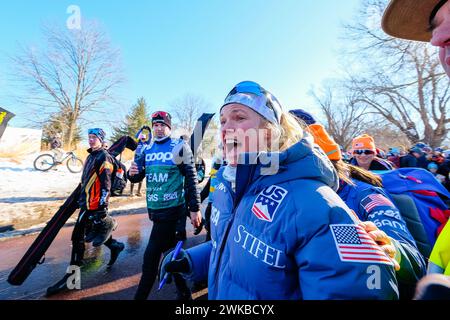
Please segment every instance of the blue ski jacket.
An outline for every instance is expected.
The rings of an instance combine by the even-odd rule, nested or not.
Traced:
[[[369,242],[367,233],[356,226],[357,219],[334,191],[338,186],[337,176],[331,164],[322,151],[313,147],[312,139],[306,138],[284,152],[260,155],[258,163],[238,166],[235,190],[223,176],[224,167],[218,172],[211,216],[211,231],[212,241],[187,250],[192,262],[192,273],[187,277],[194,281],[208,279],[208,292],[210,300],[230,300],[353,299],[398,299],[395,273],[392,263],[376,244]],[[279,164],[277,174],[268,176],[264,171],[275,162]],[[369,262],[367,252],[373,252]]]
[[[353,179],[355,185],[343,184],[338,193],[351,210],[352,209],[361,221],[372,221],[378,228],[386,233],[391,238],[395,240],[396,247],[399,254],[399,263],[401,268],[397,273],[397,277],[399,284],[414,285],[426,274],[426,264],[423,257],[417,247],[416,243],[399,211],[387,193],[382,188],[376,187],[361,181]]]

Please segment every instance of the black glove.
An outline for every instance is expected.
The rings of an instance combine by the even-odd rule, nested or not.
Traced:
[[[96,210],[90,211],[88,211],[89,219],[98,222],[102,220],[106,217],[108,213],[108,209],[105,207],[100,207]]]
[[[167,284],[171,283],[171,273],[175,273],[186,274],[190,273],[192,270],[192,264],[189,257],[185,251],[185,250],[181,249],[180,253],[178,256],[179,258],[171,262],[173,254],[173,250],[168,253],[162,260],[159,267],[159,281],[161,281],[168,272],[169,276],[166,282]]]
[[[166,272],[171,273],[189,273],[190,271],[190,266],[189,261],[187,257],[183,257],[181,260],[177,260],[169,262],[164,266]]]

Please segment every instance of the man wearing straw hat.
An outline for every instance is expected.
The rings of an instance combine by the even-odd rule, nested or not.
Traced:
[[[434,46],[440,47],[439,52],[440,61],[446,73],[450,78],[450,2],[447,0],[392,0],[386,10],[383,17],[382,24],[382,28],[387,34],[397,38],[425,42],[429,42]]]
[[[389,35],[398,38],[417,41],[428,42],[434,46],[439,47],[439,57],[444,70],[450,78],[450,1],[446,0],[392,0],[385,11],[382,22],[382,28]],[[447,232],[442,232],[436,244],[430,257],[428,272],[430,275],[422,279],[417,286],[415,299],[425,300],[444,299],[450,299],[450,259],[450,245],[447,239],[450,235],[450,220],[446,227]],[[445,261],[440,257],[446,257]]]

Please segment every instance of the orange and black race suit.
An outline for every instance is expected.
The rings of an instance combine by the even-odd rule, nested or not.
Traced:
[[[111,177],[114,169],[112,156],[104,149],[93,151],[91,149],[87,150],[90,154],[86,160],[81,180],[82,187],[79,201],[80,209],[90,211],[107,208],[109,203],[111,183]]]

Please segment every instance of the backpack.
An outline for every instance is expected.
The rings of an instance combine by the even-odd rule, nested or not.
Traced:
[[[121,161],[121,153],[120,156],[120,160],[118,159],[112,154],[108,150],[104,150],[112,157],[113,171],[111,175],[111,180],[110,197],[116,197],[121,196],[127,184],[126,167]],[[99,172],[97,170],[97,175],[100,176]]]
[[[450,199],[450,193],[444,187],[431,173],[426,170],[418,168],[404,168],[385,173],[381,175],[385,190],[393,196],[398,195],[406,195],[413,200],[419,216],[422,226],[425,231],[429,246],[433,247],[438,236],[450,218],[450,211],[447,205],[444,201]],[[409,230],[413,233],[413,230]]]
[[[122,154],[120,154],[120,160],[115,157],[111,155],[113,162],[114,169],[112,174],[111,177],[111,197],[117,197],[122,195],[127,183],[126,167],[121,161]]]

